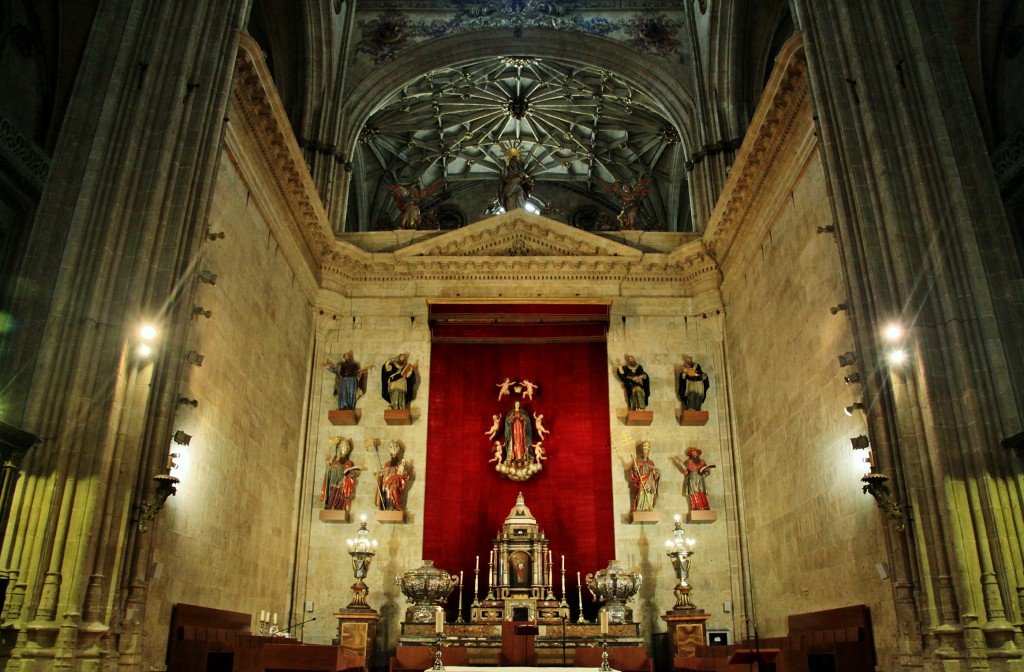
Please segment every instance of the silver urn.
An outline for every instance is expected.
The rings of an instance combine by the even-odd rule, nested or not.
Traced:
[[[586,585],[594,597],[605,604],[599,611],[607,612],[609,623],[632,623],[632,609],[627,605],[635,596],[640,589],[643,579],[641,574],[622,568],[618,560],[610,560],[607,568],[599,570],[596,574],[586,574]]]
[[[433,560],[423,560],[423,564],[418,568],[404,572],[396,577],[396,582],[411,605],[406,612],[406,623],[435,623],[437,608],[442,605],[458,583],[458,577],[433,566]]]

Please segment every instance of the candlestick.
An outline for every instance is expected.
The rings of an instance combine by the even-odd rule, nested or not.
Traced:
[[[472,607],[477,607],[480,605],[479,598],[479,580],[480,572],[479,567],[475,570],[474,589]]]
[[[457,618],[455,622],[458,624],[461,624],[465,623],[462,613],[462,609],[463,579],[463,573],[460,569],[459,582],[459,588]]]
[[[583,611],[582,594],[582,588],[581,584],[578,584],[579,615],[576,623],[582,624],[586,622]],[[578,573],[578,582],[579,580],[579,571]]]

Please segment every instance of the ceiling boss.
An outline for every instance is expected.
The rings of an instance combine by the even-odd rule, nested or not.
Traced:
[[[533,403],[533,395],[541,386],[527,379],[519,381],[506,377],[504,381],[496,384],[498,391],[498,401],[512,401],[512,406],[507,412],[492,414],[492,424],[484,434],[492,442],[493,456],[490,461],[495,463],[495,471],[513,481],[525,481],[543,469],[543,462],[547,457],[543,443],[550,432],[543,424],[544,415],[533,412],[523,404],[524,400]]]

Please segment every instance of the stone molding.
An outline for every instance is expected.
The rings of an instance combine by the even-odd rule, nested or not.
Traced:
[[[22,134],[9,119],[0,114],[0,154],[4,160],[15,168],[20,176],[28,182],[35,191],[41,193],[49,171],[50,159],[36,144]]]
[[[1005,187],[1010,181],[1024,171],[1024,129],[1021,129],[1000,145],[992,154],[992,162],[997,182],[1001,188]]]
[[[723,266],[744,224],[752,219],[751,214],[770,180],[786,162],[779,157],[782,148],[788,146],[797,121],[809,114],[809,96],[806,78],[806,58],[801,34],[787,42],[777,60],[785,65],[775,69],[738,153],[728,180],[709,221],[704,238],[708,252]]]
[[[236,74],[232,96],[234,105],[241,113],[239,121],[243,122],[269,170],[280,201],[290,213],[296,227],[296,237],[311,268],[317,269],[323,256],[335,247],[336,243],[321,201],[289,122],[259,47],[251,37],[242,34],[236,62]]]
[[[393,252],[356,255],[341,244],[323,260],[322,274],[326,285],[365,296],[377,293],[389,295],[388,285],[411,282],[466,282],[510,281],[548,287],[557,294],[559,287],[555,283],[592,282],[616,282],[625,296],[649,294],[691,297],[717,287],[722,275],[700,239],[688,242],[670,254],[646,253],[624,244],[524,211],[513,211],[425,240],[412,243]]]

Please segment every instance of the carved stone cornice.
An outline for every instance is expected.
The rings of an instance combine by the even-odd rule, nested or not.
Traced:
[[[298,145],[259,47],[251,37],[242,34],[236,62],[236,73],[232,95],[234,107],[240,112],[238,122],[243,124],[264,161],[280,201],[291,215],[295,236],[311,268],[316,270],[324,256],[336,249],[336,242],[314,183],[309,173],[301,150]]]
[[[624,244],[543,217],[515,211],[403,247],[393,252],[368,254],[360,257],[338,249],[324,259],[321,275],[327,288],[363,295],[384,295],[408,291],[409,283],[507,283],[511,287],[531,287],[531,293],[549,291],[555,293],[572,284],[604,285],[627,295],[693,296],[717,287],[721,278],[716,262],[707,252],[701,239],[689,241],[671,254],[644,252]]]
[[[722,265],[726,265],[729,252],[745,224],[753,219],[752,214],[769,181],[780,172],[780,167],[786,163],[780,155],[782,147],[786,147],[797,123],[809,119],[810,105],[806,76],[806,60],[801,33],[788,40],[777,60],[785,65],[775,68],[730,172],[729,177],[709,221],[704,238],[709,253]]]

